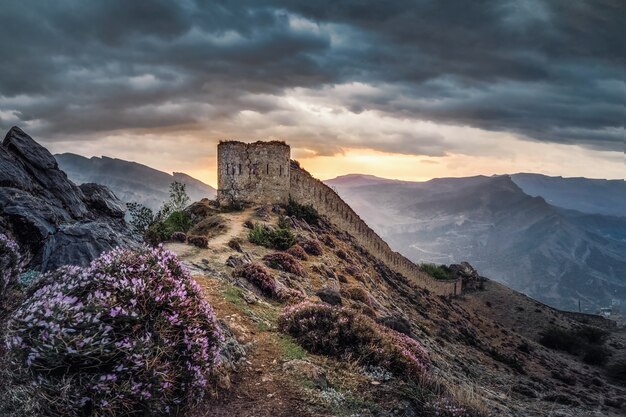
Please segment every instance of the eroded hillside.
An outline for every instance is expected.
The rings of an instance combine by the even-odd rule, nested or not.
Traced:
[[[322,220],[315,225],[296,218],[282,218],[282,209],[265,207],[221,214],[206,200],[191,207],[194,211],[215,219],[216,229],[207,232],[208,248],[200,248],[182,243],[167,244],[192,270],[195,278],[202,286],[219,319],[227,323],[234,335],[233,345],[241,346],[244,351],[233,372],[219,379],[216,397],[194,412],[193,416],[253,416],[305,415],[318,416],[423,415],[427,412],[450,412],[443,415],[544,416],[622,416],[626,389],[610,381],[602,368],[585,364],[575,355],[546,348],[537,342],[540,332],[554,326],[577,329],[582,326],[557,312],[492,282],[487,282],[483,291],[471,292],[454,299],[433,295],[390,270],[356,243],[352,237]],[[366,358],[311,353],[300,345],[312,347],[300,338],[292,338],[279,323],[284,309],[307,300],[320,308],[348,309],[410,336],[425,348],[430,366],[428,379],[435,384],[426,386],[423,380],[405,377],[369,363]],[[276,229],[278,222],[297,236],[298,245],[284,252],[251,243],[248,238],[252,229]],[[255,264],[275,282],[273,291],[241,271]],[[606,344],[615,358],[622,355],[626,346],[623,335],[612,333]],[[440,391],[434,396],[430,392],[434,385]]]

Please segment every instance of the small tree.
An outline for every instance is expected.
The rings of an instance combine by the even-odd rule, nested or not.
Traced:
[[[190,218],[184,211],[185,207],[189,204],[190,199],[186,192],[186,185],[175,180],[170,186],[170,191],[169,198],[161,207],[158,212],[154,213],[151,209],[138,203],[127,203],[127,207],[131,218],[129,222],[135,232],[140,233],[146,242],[152,245],[155,245],[165,240],[169,239],[172,234],[176,232],[187,232],[192,223]]]
[[[186,192],[186,184],[176,181],[175,181],[170,184],[169,199],[168,201],[164,203],[160,211],[163,217],[169,217],[172,213],[179,212],[183,211],[185,207],[189,204],[190,200],[189,196]]]
[[[142,234],[149,228],[149,226],[155,222],[155,215],[151,209],[136,202],[126,204],[128,212],[131,218],[129,222],[134,232]]]

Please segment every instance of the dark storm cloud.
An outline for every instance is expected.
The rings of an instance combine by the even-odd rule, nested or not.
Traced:
[[[280,97],[290,88],[301,87],[313,90],[336,84],[355,82],[376,86],[376,93],[364,96],[357,93],[336,97],[352,112],[375,110],[399,118],[410,118],[513,132],[538,141],[579,144],[596,149],[623,151],[624,87],[626,38],[622,26],[626,16],[626,7],[621,0],[562,1],[355,1],[166,1],[132,2],[120,0],[89,2],[76,0],[59,2],[5,1],[0,13],[3,34],[0,38],[0,125],[27,124],[38,133],[53,138],[126,129],[162,129],[180,126],[191,129],[236,116],[242,109],[278,115],[276,121],[298,123],[282,112]],[[445,150],[443,137],[390,133],[389,137],[368,141],[374,149],[441,155]],[[307,147],[324,154],[343,145],[341,136],[312,142]]]

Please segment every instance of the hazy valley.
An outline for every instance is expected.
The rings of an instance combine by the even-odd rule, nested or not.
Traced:
[[[626,186],[623,181],[612,181],[552,178],[538,175],[518,174],[509,176],[436,179],[422,183],[388,180],[369,176],[351,175],[327,181],[355,210],[397,250],[416,262],[450,263],[468,260],[483,274],[546,303],[564,309],[577,310],[579,298],[585,311],[595,312],[599,307],[610,305],[612,299],[626,300],[626,218],[599,213],[621,213],[626,199]],[[546,200],[558,203],[563,207],[548,204]]]

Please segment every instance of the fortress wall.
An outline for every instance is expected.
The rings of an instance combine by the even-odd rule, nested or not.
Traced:
[[[373,231],[339,196],[336,192],[312,176],[305,170],[299,167],[297,162],[292,162],[290,177],[290,197],[301,204],[308,204],[312,206],[321,214],[327,217],[340,228],[354,236],[359,243],[372,254],[382,261],[391,269],[404,275],[408,278],[415,280],[418,285],[426,288],[437,295],[453,295],[460,294],[462,290],[462,283],[461,279],[454,281],[437,280],[422,271],[412,262],[399,253],[392,251],[388,244]]]
[[[252,202],[263,204],[287,204],[289,197],[290,171],[290,147],[283,142],[256,142],[247,144],[239,141],[225,141],[218,144],[218,193],[217,197],[220,204],[229,205],[235,201]]]

